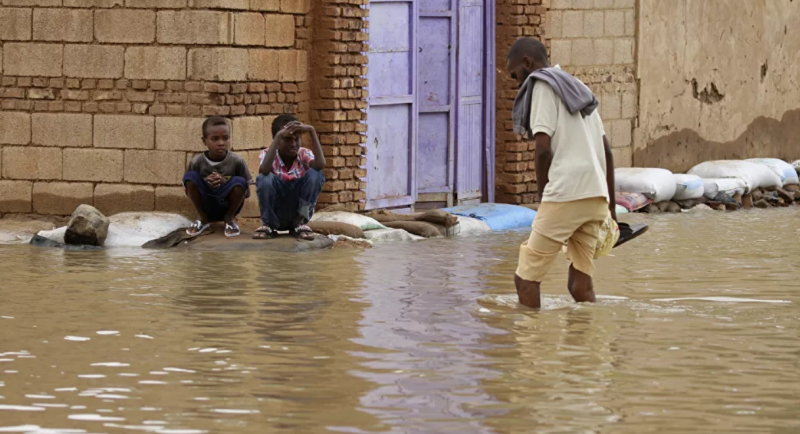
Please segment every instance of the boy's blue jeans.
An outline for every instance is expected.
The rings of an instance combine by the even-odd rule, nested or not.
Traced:
[[[262,224],[268,226],[272,229],[282,231],[294,229],[297,216],[303,216],[303,225],[311,219],[320,193],[325,180],[323,173],[311,167],[302,178],[288,182],[281,180],[279,176],[272,174],[267,175],[259,174],[257,178],[257,193],[261,215]]]

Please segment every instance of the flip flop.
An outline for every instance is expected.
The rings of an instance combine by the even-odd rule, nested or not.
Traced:
[[[202,233],[210,227],[210,223],[203,223],[199,220],[195,220],[189,227],[186,231],[187,235],[194,237],[201,235]]]
[[[262,226],[256,230],[253,234],[252,239],[259,239],[263,240],[272,239],[276,237],[277,233],[272,229],[268,226]]]
[[[309,226],[305,225],[300,225],[291,231],[292,235],[301,240],[308,241],[312,241],[314,238],[314,232]]]
[[[226,223],[225,225],[225,229],[224,233],[225,237],[230,238],[237,237],[241,235],[241,231],[237,223],[236,222],[232,222],[230,223]]]
[[[648,231],[649,227],[647,224],[635,224],[631,225],[627,223],[620,222],[618,225],[620,232],[620,236],[618,242],[614,245],[615,248],[636,238]]]

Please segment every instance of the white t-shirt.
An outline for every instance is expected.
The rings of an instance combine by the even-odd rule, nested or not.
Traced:
[[[608,190],[606,176],[606,162],[603,139],[605,133],[602,121],[599,115],[599,108],[585,119],[580,112],[571,115],[566,106],[549,84],[541,80],[537,80],[533,89],[530,126],[533,134],[544,133],[551,137],[552,160],[548,175],[549,181],[545,188],[542,200],[546,202],[565,202],[603,196],[608,201]]]

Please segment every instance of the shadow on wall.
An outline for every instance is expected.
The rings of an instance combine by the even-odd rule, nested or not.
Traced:
[[[737,139],[724,143],[709,141],[701,137],[693,130],[685,129],[657,139],[648,146],[635,151],[633,157],[634,167],[655,167],[664,168],[676,173],[684,173],[694,166],[705,161],[728,159],[742,159],[760,157],[772,157],[789,161],[800,159],[800,109],[785,112],[780,121],[772,118],[760,117],[754,120]]]

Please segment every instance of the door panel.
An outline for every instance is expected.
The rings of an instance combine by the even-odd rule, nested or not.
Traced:
[[[483,169],[484,129],[484,100],[483,96],[484,82],[484,0],[459,0],[458,92],[456,154],[456,189],[459,202],[481,198]]]
[[[426,37],[418,39],[418,88],[417,92],[419,119],[417,162],[417,175],[418,201],[425,201],[428,193],[444,193],[452,196],[454,174],[453,169],[454,119],[453,114],[455,83],[455,70],[453,45],[455,41],[454,13],[450,8],[450,0],[420,3],[419,30]]]
[[[414,92],[416,83],[415,52],[411,47],[415,47],[416,13],[414,0],[399,0],[395,1],[373,0],[370,4],[370,10],[369,89],[367,148],[367,209],[412,205],[416,196],[414,161],[416,143],[416,108]]]
[[[380,182],[367,182],[367,196],[374,200],[381,200],[408,196],[408,184],[409,150],[407,146],[400,146],[404,143],[398,139],[407,140],[411,116],[408,105],[399,104],[371,107],[369,116],[371,124],[376,126],[367,147],[368,163],[368,170],[375,174],[380,174]],[[371,160],[368,156],[374,156]]]
[[[417,183],[419,193],[438,192],[449,188],[447,182],[450,177],[449,164],[450,120],[449,113],[420,113],[419,128],[420,133],[418,142],[419,146],[417,164]]]

